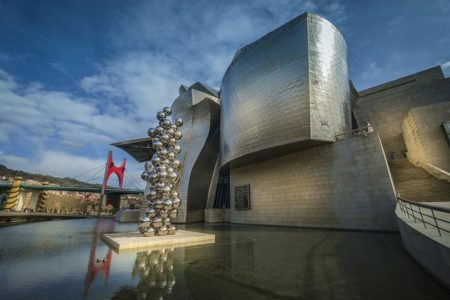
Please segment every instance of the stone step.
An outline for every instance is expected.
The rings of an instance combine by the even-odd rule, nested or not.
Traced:
[[[399,197],[413,201],[423,202],[444,201],[450,201],[450,183],[446,182],[447,181],[437,179],[421,168],[415,166],[406,159],[389,160],[389,165],[394,182],[397,194]]]

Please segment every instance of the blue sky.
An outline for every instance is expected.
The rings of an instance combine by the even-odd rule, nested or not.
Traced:
[[[127,156],[123,151],[109,147],[110,142],[145,136],[148,127],[154,124],[157,110],[170,104],[177,95],[179,85],[201,81],[218,88],[221,78],[236,50],[305,11],[309,11],[326,17],[340,29],[347,41],[350,76],[356,87],[360,90],[437,65],[442,65],[446,75],[450,74],[450,0],[350,1],[251,0],[245,1],[179,1],[171,0],[137,1],[94,0],[64,1],[0,0],[0,162],[12,168],[61,176],[72,176],[100,165],[105,161],[108,149],[113,149],[116,162]],[[128,158],[128,172],[131,176],[138,177],[143,166]]]

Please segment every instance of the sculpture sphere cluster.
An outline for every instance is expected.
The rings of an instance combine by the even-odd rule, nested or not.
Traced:
[[[156,115],[159,122],[159,127],[148,129],[148,134],[152,139],[152,146],[155,151],[152,157],[150,164],[146,163],[144,171],[141,178],[149,183],[149,188],[145,195],[149,205],[144,215],[140,219],[139,231],[146,236],[152,236],[156,235],[163,236],[168,234],[172,235],[176,233],[176,227],[170,223],[177,215],[177,209],[180,205],[180,200],[176,190],[179,180],[179,176],[176,172],[180,169],[181,165],[180,161],[175,157],[182,150],[176,142],[182,138],[182,134],[179,128],[183,123],[182,119],[178,118],[173,124],[169,117],[172,113],[171,107],[166,107]]]
[[[138,293],[138,299],[163,299],[163,297],[170,295],[176,282],[176,278],[174,272],[173,253],[174,249],[163,249],[161,250],[156,250],[138,253],[135,262],[132,275],[133,277],[138,276],[140,280],[137,287]]]

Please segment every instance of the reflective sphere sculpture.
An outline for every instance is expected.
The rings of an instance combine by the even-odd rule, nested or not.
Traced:
[[[146,236],[176,234],[176,227],[170,223],[177,215],[177,209],[180,205],[181,200],[178,198],[177,185],[179,178],[177,172],[181,167],[181,162],[176,157],[181,150],[180,146],[176,143],[182,138],[182,133],[179,129],[183,124],[182,119],[178,118],[173,123],[169,117],[172,113],[171,107],[165,107],[155,115],[160,124],[155,128],[150,128],[147,133],[152,139],[152,146],[155,152],[149,162],[145,164],[144,171],[141,177],[148,185],[144,198],[148,203],[149,207],[145,210],[145,215],[140,218],[139,231]]]

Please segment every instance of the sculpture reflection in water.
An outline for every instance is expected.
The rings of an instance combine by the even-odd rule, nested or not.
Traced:
[[[142,179],[148,182],[148,187],[146,190],[145,196],[148,201],[149,206],[146,211],[145,215],[140,218],[139,231],[146,236],[152,236],[156,235],[163,236],[168,234],[172,235],[176,233],[176,227],[171,224],[171,220],[175,219],[177,215],[177,209],[181,202],[178,196],[177,187],[179,180],[179,175],[175,172],[180,169],[181,165],[180,161],[175,157],[182,150],[176,141],[182,139],[182,134],[179,128],[183,123],[182,119],[178,118],[173,124],[169,118],[172,113],[171,107],[166,107],[156,115],[159,122],[159,127],[148,129],[148,134],[152,139],[152,146],[155,151],[152,157],[150,164],[146,163],[144,172],[142,174]]]
[[[112,252],[111,248],[108,248],[108,253],[102,258],[101,256],[99,259],[97,252],[98,241],[100,237],[101,232],[107,231],[108,232],[112,232],[115,227],[115,222],[107,222],[103,219],[97,219],[93,232],[93,237],[89,259],[87,273],[85,279],[84,291],[83,292],[84,297],[88,296],[92,284],[99,273],[103,273],[104,284],[107,285],[109,276],[110,268],[112,260]]]
[[[136,259],[132,274],[133,278],[138,276],[140,280],[137,287],[138,293],[138,299],[163,299],[163,297],[171,293],[176,281],[174,275],[173,258],[172,256],[174,249],[163,249],[161,250],[156,250],[138,253]]]

